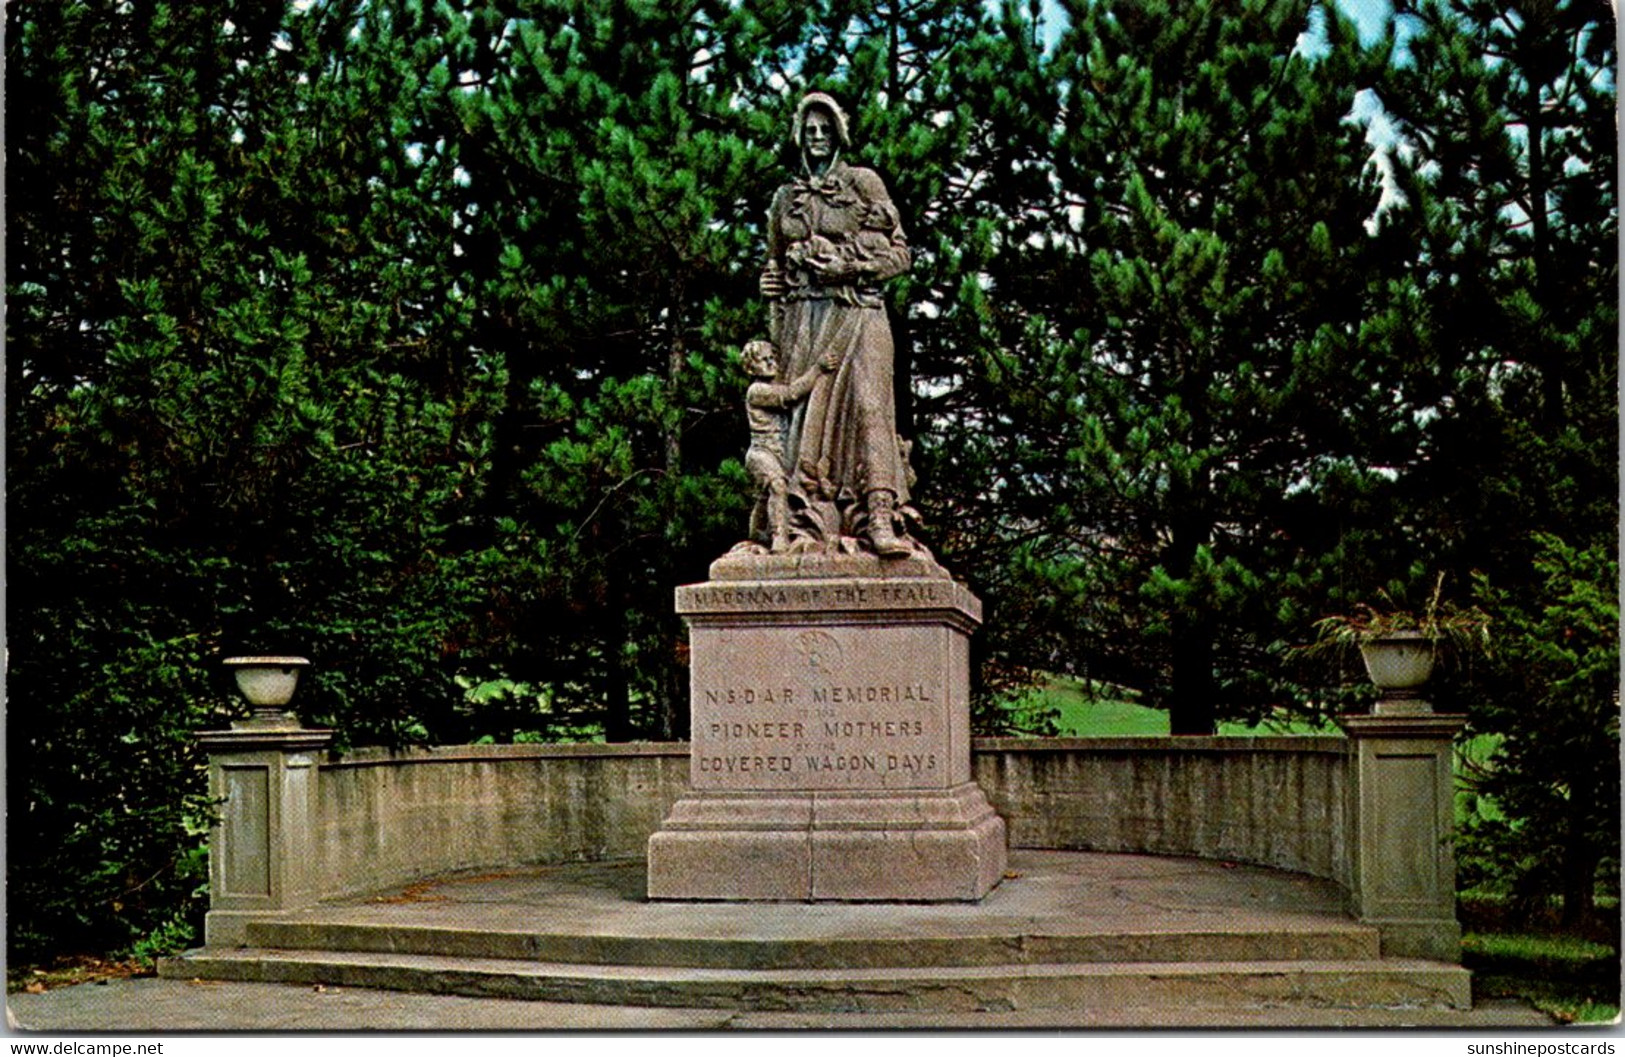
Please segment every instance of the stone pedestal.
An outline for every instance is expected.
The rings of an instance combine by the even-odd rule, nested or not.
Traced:
[[[1352,854],[1351,893],[1359,919],[1379,926],[1383,955],[1460,961],[1460,929],[1455,916],[1455,867],[1451,839],[1454,827],[1452,745],[1465,720],[1463,716],[1434,714],[1408,697],[1366,716],[1344,716],[1337,720],[1352,743],[1353,772],[1351,784]]]
[[[711,582],[678,588],[677,608],[691,630],[692,785],[648,843],[649,895],[653,899],[908,901],[979,900],[1000,881],[1006,864],[1005,827],[971,777],[968,705],[968,637],[980,623],[980,602],[926,558],[890,561],[856,556],[723,560],[713,565]]]
[[[302,906],[317,898],[315,840],[317,804],[316,754],[331,741],[332,731],[305,729],[292,719],[285,721],[252,720],[238,723],[231,730],[203,733],[199,740],[209,757],[210,795],[220,802],[220,815],[210,837],[210,909],[206,917],[205,940],[209,946],[242,946],[247,921],[270,912]]]

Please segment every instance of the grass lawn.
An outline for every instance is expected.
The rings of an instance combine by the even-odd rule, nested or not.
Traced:
[[[1615,945],[1542,928],[1536,923],[1524,924],[1519,932],[1510,930],[1494,900],[1463,899],[1462,915],[1466,928],[1463,937],[1463,965],[1474,971],[1474,998],[1519,997],[1559,1020],[1572,1023],[1608,1023],[1618,1019],[1620,1012],[1620,956]]]
[[[1135,691],[1123,691],[1114,699],[1094,700],[1080,680],[1059,675],[1026,696],[1020,704],[1025,708],[1053,708],[1059,712],[1058,727],[1060,737],[1102,737],[1165,736],[1169,734],[1168,713],[1134,703]],[[1267,720],[1256,727],[1234,722],[1222,722],[1218,734],[1230,736],[1268,736],[1288,734],[1337,734],[1336,728],[1328,723],[1318,728],[1301,720]]]

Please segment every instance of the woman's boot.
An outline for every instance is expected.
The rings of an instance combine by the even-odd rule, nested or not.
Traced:
[[[907,540],[899,537],[896,528],[895,494],[888,490],[875,490],[868,494],[868,534],[875,552],[882,557],[899,557],[909,554],[912,548]]]

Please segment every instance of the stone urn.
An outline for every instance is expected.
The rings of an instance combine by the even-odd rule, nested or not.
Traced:
[[[307,658],[295,656],[261,655],[227,657],[221,663],[233,672],[239,690],[251,706],[251,722],[283,722],[290,718],[285,711],[297,687],[301,670],[311,664]]]
[[[1359,647],[1368,675],[1381,694],[1375,709],[1377,713],[1431,711],[1430,706],[1421,698],[1420,689],[1428,680],[1434,668],[1435,654],[1433,641],[1421,631],[1391,631],[1360,641]]]

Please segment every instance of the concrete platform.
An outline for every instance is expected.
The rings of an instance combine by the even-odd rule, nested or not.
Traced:
[[[250,948],[198,950],[160,964],[161,976],[179,980],[236,980],[517,998],[650,1010],[649,1027],[665,1026],[672,1010],[724,1010],[741,1016],[790,1018],[783,1027],[1019,1025],[1236,1026],[1251,1024],[1331,1025],[1470,1022],[1470,977],[1459,965],[1380,958],[1376,930],[1347,918],[1336,886],[1304,875],[1197,860],[1081,853],[1016,851],[1006,881],[980,904],[658,903],[645,900],[642,862],[533,867],[437,879],[370,899],[323,906],[249,925]]]

